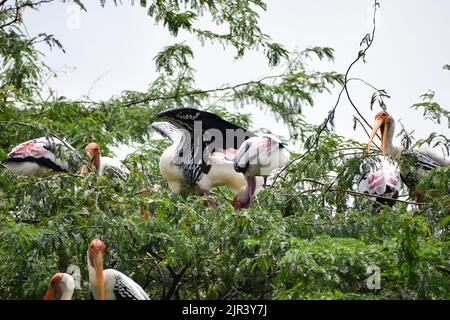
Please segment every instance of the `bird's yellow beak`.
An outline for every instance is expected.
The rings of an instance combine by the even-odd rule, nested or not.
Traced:
[[[377,117],[369,140],[367,149],[370,154],[370,150],[372,142],[378,130],[380,130],[381,136],[381,150],[383,155],[385,155],[386,136],[387,134],[389,125],[386,122],[384,118],[378,117]]]
[[[93,256],[93,262],[99,286],[100,301],[101,300],[105,300],[104,278],[103,273],[103,254],[100,250],[100,252],[95,252]]]

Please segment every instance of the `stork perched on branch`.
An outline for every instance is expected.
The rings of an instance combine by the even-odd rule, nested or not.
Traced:
[[[18,145],[12,149],[4,163],[9,170],[18,174],[26,176],[32,176],[45,177],[55,172],[65,172],[69,171],[71,161],[74,160],[74,156],[80,157],[74,148],[66,142],[57,138],[51,137],[40,137],[40,138],[29,140]]]
[[[179,109],[172,109],[162,112],[157,116],[164,122],[153,122],[152,127],[165,137],[171,140],[172,145],[164,151],[160,159],[160,167],[161,173],[168,183],[170,189],[176,193],[180,193],[182,182],[187,182],[196,185],[204,195],[209,196],[211,188],[216,186],[227,185],[235,195],[233,202],[235,208],[247,208],[251,206],[253,194],[262,184],[262,179],[258,179],[254,185],[248,186],[243,174],[234,170],[234,160],[239,148],[248,137],[256,137],[253,133],[229,122],[212,113],[190,108],[181,108]]]
[[[44,297],[44,300],[71,300],[75,287],[75,283],[74,279],[70,274],[66,273],[56,273],[51,279],[48,289]]]
[[[376,114],[375,119],[375,123],[368,144],[368,151],[370,152],[371,144],[378,130],[381,132],[381,149],[383,155],[389,155],[394,159],[399,161],[407,159],[407,166],[401,166],[401,179],[409,189],[411,195],[416,197],[416,202],[421,202],[423,197],[424,196],[416,191],[416,187],[421,177],[426,174],[426,172],[440,166],[450,166],[450,159],[442,155],[439,155],[432,151],[424,148],[411,149],[405,149],[401,146],[393,146],[393,140],[395,129],[395,121],[393,117],[385,111],[383,110]]]
[[[87,263],[89,274],[90,290],[95,300],[149,300],[149,298],[145,291],[135,282],[130,278],[124,274],[114,269],[109,269],[103,270],[103,255],[106,249],[105,243],[98,239],[94,239],[89,245],[87,253]]]
[[[92,163],[95,168],[97,176],[100,176],[104,175],[106,171],[110,170],[116,174],[119,178],[126,180],[130,173],[128,169],[118,160],[113,158],[101,156],[100,146],[96,143],[92,142],[85,147],[85,151]],[[88,167],[84,166],[81,172],[82,176]]]
[[[234,169],[238,172],[242,172],[246,177],[248,188],[250,193],[253,194],[257,176],[262,176],[264,180],[264,188],[266,185],[267,177],[276,169],[281,168],[289,162],[290,156],[289,152],[280,140],[276,136],[266,134],[266,135],[250,137],[242,143],[234,159]],[[236,202],[235,207],[239,204]]]

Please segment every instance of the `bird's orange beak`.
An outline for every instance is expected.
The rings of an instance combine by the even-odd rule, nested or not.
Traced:
[[[61,290],[59,285],[62,278],[62,273],[56,273],[52,278],[49,286],[44,297],[44,300],[48,300],[59,299],[61,296]]]
[[[375,123],[369,140],[367,149],[370,154],[370,150],[372,142],[378,130],[380,130],[381,136],[381,150],[383,155],[385,155],[386,136],[389,128],[389,124],[385,117],[379,116],[377,115]]]
[[[98,144],[94,142],[93,143],[89,143],[85,148],[85,151],[92,163],[96,168],[98,168],[100,160],[101,153],[100,152],[100,148]]]
[[[238,199],[237,195],[233,197],[232,201],[232,205],[233,207],[236,211],[241,210],[241,204],[238,200],[237,197]]]
[[[100,300],[105,300],[104,278],[103,275],[103,253],[102,251],[98,251],[93,253],[93,263],[96,274],[99,287],[100,295]]]
[[[57,295],[57,291],[56,287],[52,286],[50,286],[46,292],[44,298],[44,300],[53,300]]]

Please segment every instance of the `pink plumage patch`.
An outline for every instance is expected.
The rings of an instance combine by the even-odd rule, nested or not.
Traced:
[[[258,154],[264,154],[270,150],[271,150],[272,143],[273,143],[272,139],[271,139],[267,137],[263,137],[263,142],[260,142],[258,145],[257,150]]]
[[[386,181],[383,170],[377,170],[379,171],[374,171],[369,174],[367,178],[367,181],[368,187],[371,192],[371,193],[382,194],[385,192],[386,188]]]
[[[21,144],[12,149],[11,154],[14,154],[15,157],[32,157],[37,158],[42,157],[45,155],[46,151],[44,148],[44,144],[40,142],[29,141]]]
[[[363,177],[358,184],[358,190],[363,193],[367,193],[373,195],[386,195],[386,192],[389,188],[393,192],[399,192],[401,187],[399,171],[398,165],[391,160],[383,156],[379,156],[371,161],[367,161],[360,167],[360,171]]]
[[[238,151],[239,150],[237,150],[233,148],[229,148],[222,151],[224,155],[225,159],[230,160],[230,161],[234,159],[235,158]]]

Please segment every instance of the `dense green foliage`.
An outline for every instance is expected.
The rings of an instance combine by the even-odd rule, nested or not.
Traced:
[[[262,1],[156,0],[139,2],[156,21],[162,23],[173,37],[182,29],[191,32],[201,41],[211,41],[234,47],[239,58],[248,50],[261,48],[271,64],[285,65],[284,73],[230,87],[204,91],[195,86],[195,72],[190,65],[195,56],[190,46],[176,43],[163,49],[155,58],[158,74],[146,92],[124,91],[120,97],[104,101],[75,101],[52,95],[44,99],[40,88],[48,70],[34,44],[40,40],[61,48],[56,39],[44,33],[32,38],[24,31],[20,15],[23,10],[39,7],[40,1],[0,1],[0,160],[4,160],[10,149],[19,143],[32,138],[54,134],[65,139],[80,151],[90,141],[97,141],[108,156],[111,146],[133,143],[141,145],[123,161],[132,173],[126,181],[92,173],[85,177],[69,174],[58,174],[45,178],[23,178],[0,167],[0,299],[41,299],[53,274],[72,265],[80,266],[83,282],[80,290],[75,290],[75,299],[88,299],[86,253],[89,242],[97,236],[106,243],[105,267],[117,269],[129,275],[155,299],[450,299],[450,240],[449,236],[450,168],[439,168],[430,172],[418,186],[426,192],[425,202],[417,207],[400,201],[392,208],[386,206],[378,217],[368,213],[372,200],[354,191],[361,161],[366,157],[364,145],[344,138],[332,130],[332,111],[322,126],[312,126],[302,115],[303,106],[313,106],[314,96],[346,82],[344,76],[332,71],[312,71],[307,68],[308,59],[333,59],[333,49],[316,47],[299,52],[288,52],[259,29],[257,11],[266,9]],[[163,140],[156,140],[150,125],[159,111],[172,107],[187,106],[210,110],[240,125],[252,127],[251,116],[229,109],[229,106],[251,105],[270,112],[291,130],[291,143],[302,146],[291,155],[295,160],[260,193],[253,208],[234,212],[229,200],[231,194],[224,188],[214,191],[217,208],[205,208],[203,199],[188,190],[179,195],[171,194],[159,172],[159,156],[169,144]],[[413,108],[424,108],[426,116],[437,122],[449,112],[433,101],[433,94],[429,93]],[[229,34],[216,34],[196,27],[194,22],[206,12],[213,22],[229,27]],[[380,289],[368,287],[368,268],[377,266],[381,273]],[[440,145],[448,149],[448,138],[440,137]],[[148,189],[144,195],[138,192],[144,185]],[[433,144],[436,137],[430,137],[428,143]],[[144,210],[149,216],[148,221],[143,218]]]

